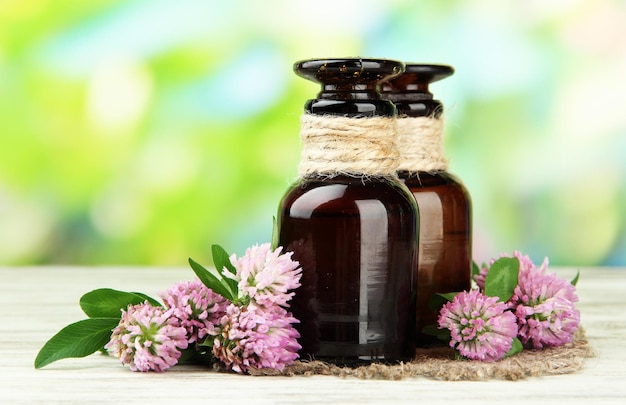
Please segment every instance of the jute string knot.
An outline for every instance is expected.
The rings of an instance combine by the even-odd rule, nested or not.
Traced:
[[[397,119],[397,144],[401,154],[398,170],[413,172],[426,172],[445,171],[448,167],[448,162],[445,157],[443,143],[443,120],[431,117],[408,117],[404,116]]]
[[[400,157],[396,142],[396,120],[391,117],[365,117],[361,118],[332,116],[328,115],[322,116],[310,114],[304,114],[301,118],[301,126],[300,135],[302,142],[301,162],[298,169],[300,177],[315,175],[326,177],[333,177],[339,175],[347,175],[355,177],[384,176],[395,175]]]

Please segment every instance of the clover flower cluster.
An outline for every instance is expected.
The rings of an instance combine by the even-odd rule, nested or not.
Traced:
[[[288,302],[294,293],[289,291],[300,286],[301,269],[298,263],[291,259],[292,252],[281,254],[282,248],[271,251],[269,243],[248,248],[243,257],[238,258],[234,255],[230,256],[230,261],[237,271],[234,275],[224,268],[223,275],[235,279],[238,283],[239,298],[245,305],[230,304],[221,320],[214,330],[213,355],[229,368],[237,372],[246,372],[250,367],[259,368],[272,368],[281,370],[298,358],[298,352],[301,347],[296,340],[301,336],[292,325],[299,322],[285,308],[289,306]]]
[[[547,257],[539,268],[535,267],[526,255],[522,260],[520,252],[514,252],[521,262],[518,283],[511,298],[508,302],[510,308],[515,311],[519,327],[518,335],[522,343],[537,349],[545,347],[558,346],[572,342],[580,322],[580,312],[575,308],[575,304],[578,300],[574,285],[552,273],[547,273],[548,262]]]
[[[128,364],[133,371],[162,371],[176,364],[181,355],[181,350],[188,348],[188,340],[185,328],[180,326],[179,320],[172,315],[172,310],[166,310],[147,304],[130,305],[126,310],[122,310],[122,316],[119,324],[113,331],[110,341],[104,347],[113,356],[119,358],[123,364]]]
[[[449,329],[451,338],[450,345],[466,358],[484,361],[495,361],[501,359],[511,349],[513,340],[517,337],[525,347],[538,349],[553,346],[559,346],[572,342],[580,322],[580,312],[573,306],[578,300],[574,285],[552,273],[547,273],[548,262],[547,257],[540,267],[535,266],[529,257],[517,251],[511,255],[519,260],[518,284],[514,289],[511,298],[505,302],[498,302],[498,297],[489,297],[484,294],[485,281],[491,266],[483,266],[474,278],[479,288],[457,294],[452,301],[445,304],[439,314],[438,323],[439,329]]]
[[[298,321],[282,307],[277,307],[270,310],[253,307],[241,307],[231,304],[227,309],[227,315],[222,318],[218,329],[219,331],[213,342],[213,355],[218,359],[228,368],[240,373],[245,372],[250,368],[271,368],[279,370],[284,369],[285,365],[290,364],[298,357],[297,351],[302,347],[297,343],[298,332],[290,325]]]
[[[129,306],[123,313],[119,324],[114,330],[110,340],[105,349],[134,371],[163,371],[177,363],[183,349],[209,347],[214,358],[227,368],[242,373],[251,368],[272,368],[281,370],[299,357],[297,353],[301,347],[296,340],[301,337],[293,325],[299,322],[287,310],[294,289],[300,286],[301,269],[298,262],[291,260],[292,253],[282,253],[282,247],[272,251],[269,244],[249,247],[243,257],[230,256],[230,261],[236,270],[235,275],[222,268],[222,274],[238,282],[238,299],[231,302],[204,285],[200,280],[182,282],[174,285],[162,296],[164,307],[155,306],[146,301],[142,304]]]
[[[517,328],[514,314],[507,310],[507,304],[498,302],[498,297],[489,297],[474,289],[467,292],[462,292],[456,295],[452,301],[445,304],[440,313],[438,320],[439,327],[449,329],[451,337],[450,346],[458,350],[461,355],[473,360],[488,361],[496,361],[503,357],[512,347],[513,338],[517,335]]]
[[[238,282],[238,289],[240,298],[249,297],[252,305],[268,308],[281,307],[288,307],[288,302],[294,295],[293,290],[300,286],[299,280],[302,272],[298,262],[291,260],[292,253],[281,254],[282,246],[272,251],[269,244],[251,246],[247,249],[243,257],[237,258],[235,254],[230,257],[230,262],[237,270],[236,275],[227,271],[223,271],[224,276],[231,278]]]
[[[180,321],[180,325],[185,328],[188,339],[188,343],[198,343],[203,341],[205,337],[213,332],[216,325],[226,313],[226,309],[229,303],[225,298],[220,295],[215,293],[201,282],[197,279],[192,281],[185,281],[175,284],[167,290],[165,294],[161,295],[166,308],[168,308],[172,311],[172,315]]]

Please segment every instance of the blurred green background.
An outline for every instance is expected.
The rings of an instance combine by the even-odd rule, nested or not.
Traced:
[[[446,104],[446,150],[453,172],[464,181],[474,201],[475,259],[481,261],[505,251],[521,250],[539,262],[545,255],[556,265],[626,265],[626,2],[615,0],[435,1],[383,0],[251,1],[133,0],[0,0],[0,264],[184,264],[189,256],[208,262],[210,245],[216,243],[240,255],[249,245],[270,240],[272,217],[289,183],[295,178],[300,148],[298,133],[302,104],[317,93],[317,87],[291,73],[295,60],[317,57],[365,56],[454,65],[457,74],[432,86],[435,96]]]

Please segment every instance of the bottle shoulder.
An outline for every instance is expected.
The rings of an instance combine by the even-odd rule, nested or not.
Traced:
[[[410,173],[405,172],[400,174],[400,177],[412,193],[423,192],[434,192],[442,194],[447,193],[464,196],[468,199],[470,198],[469,192],[461,180],[449,172],[441,171],[440,172],[430,173],[426,172]]]
[[[316,178],[305,178],[297,181],[287,191],[281,202],[281,209],[296,209],[305,211],[334,210],[349,210],[357,204],[370,204],[374,202],[382,206],[397,207],[394,209],[403,209],[407,211],[416,211],[416,204],[410,190],[399,179],[392,177],[381,177],[357,178],[346,176],[339,176],[328,179]]]

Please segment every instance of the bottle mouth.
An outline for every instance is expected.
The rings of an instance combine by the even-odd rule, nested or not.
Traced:
[[[454,73],[454,69],[450,66],[446,65],[420,64],[409,63],[405,65],[405,70],[403,74],[392,78],[381,83],[381,92],[386,96],[390,95],[395,96],[400,96],[404,94],[409,95],[415,99],[414,94],[422,94],[421,99],[428,98],[432,99],[432,95],[429,91],[429,84],[440,80],[450,76]]]
[[[428,64],[406,63],[405,66],[405,75],[414,75],[417,82],[432,83],[453,75],[454,71],[453,67],[448,65]]]
[[[305,110],[309,113],[319,115],[337,115],[359,117],[382,116],[394,116],[396,112],[395,106],[388,100],[382,99],[379,89],[380,83],[400,75],[404,70],[404,64],[399,61],[387,59],[357,58],[340,58],[328,59],[312,59],[299,61],[294,64],[294,70],[297,75],[313,82],[321,84],[321,90],[315,99],[309,100],[305,106]]]
[[[443,106],[441,102],[433,99],[433,95],[429,90],[429,84],[440,80],[452,75],[454,71],[453,67],[446,65],[428,64],[406,63],[404,74],[402,74],[380,84],[380,91],[383,97],[390,100],[395,103],[399,115],[406,115],[415,117],[424,116],[432,116],[436,118],[442,114]]]
[[[375,85],[385,80],[389,80],[393,77],[400,75],[404,70],[404,64],[399,61],[388,59],[360,58],[330,58],[328,59],[311,59],[299,61],[294,64],[294,70],[297,75],[317,83],[324,84],[344,85],[357,84],[371,84]]]

